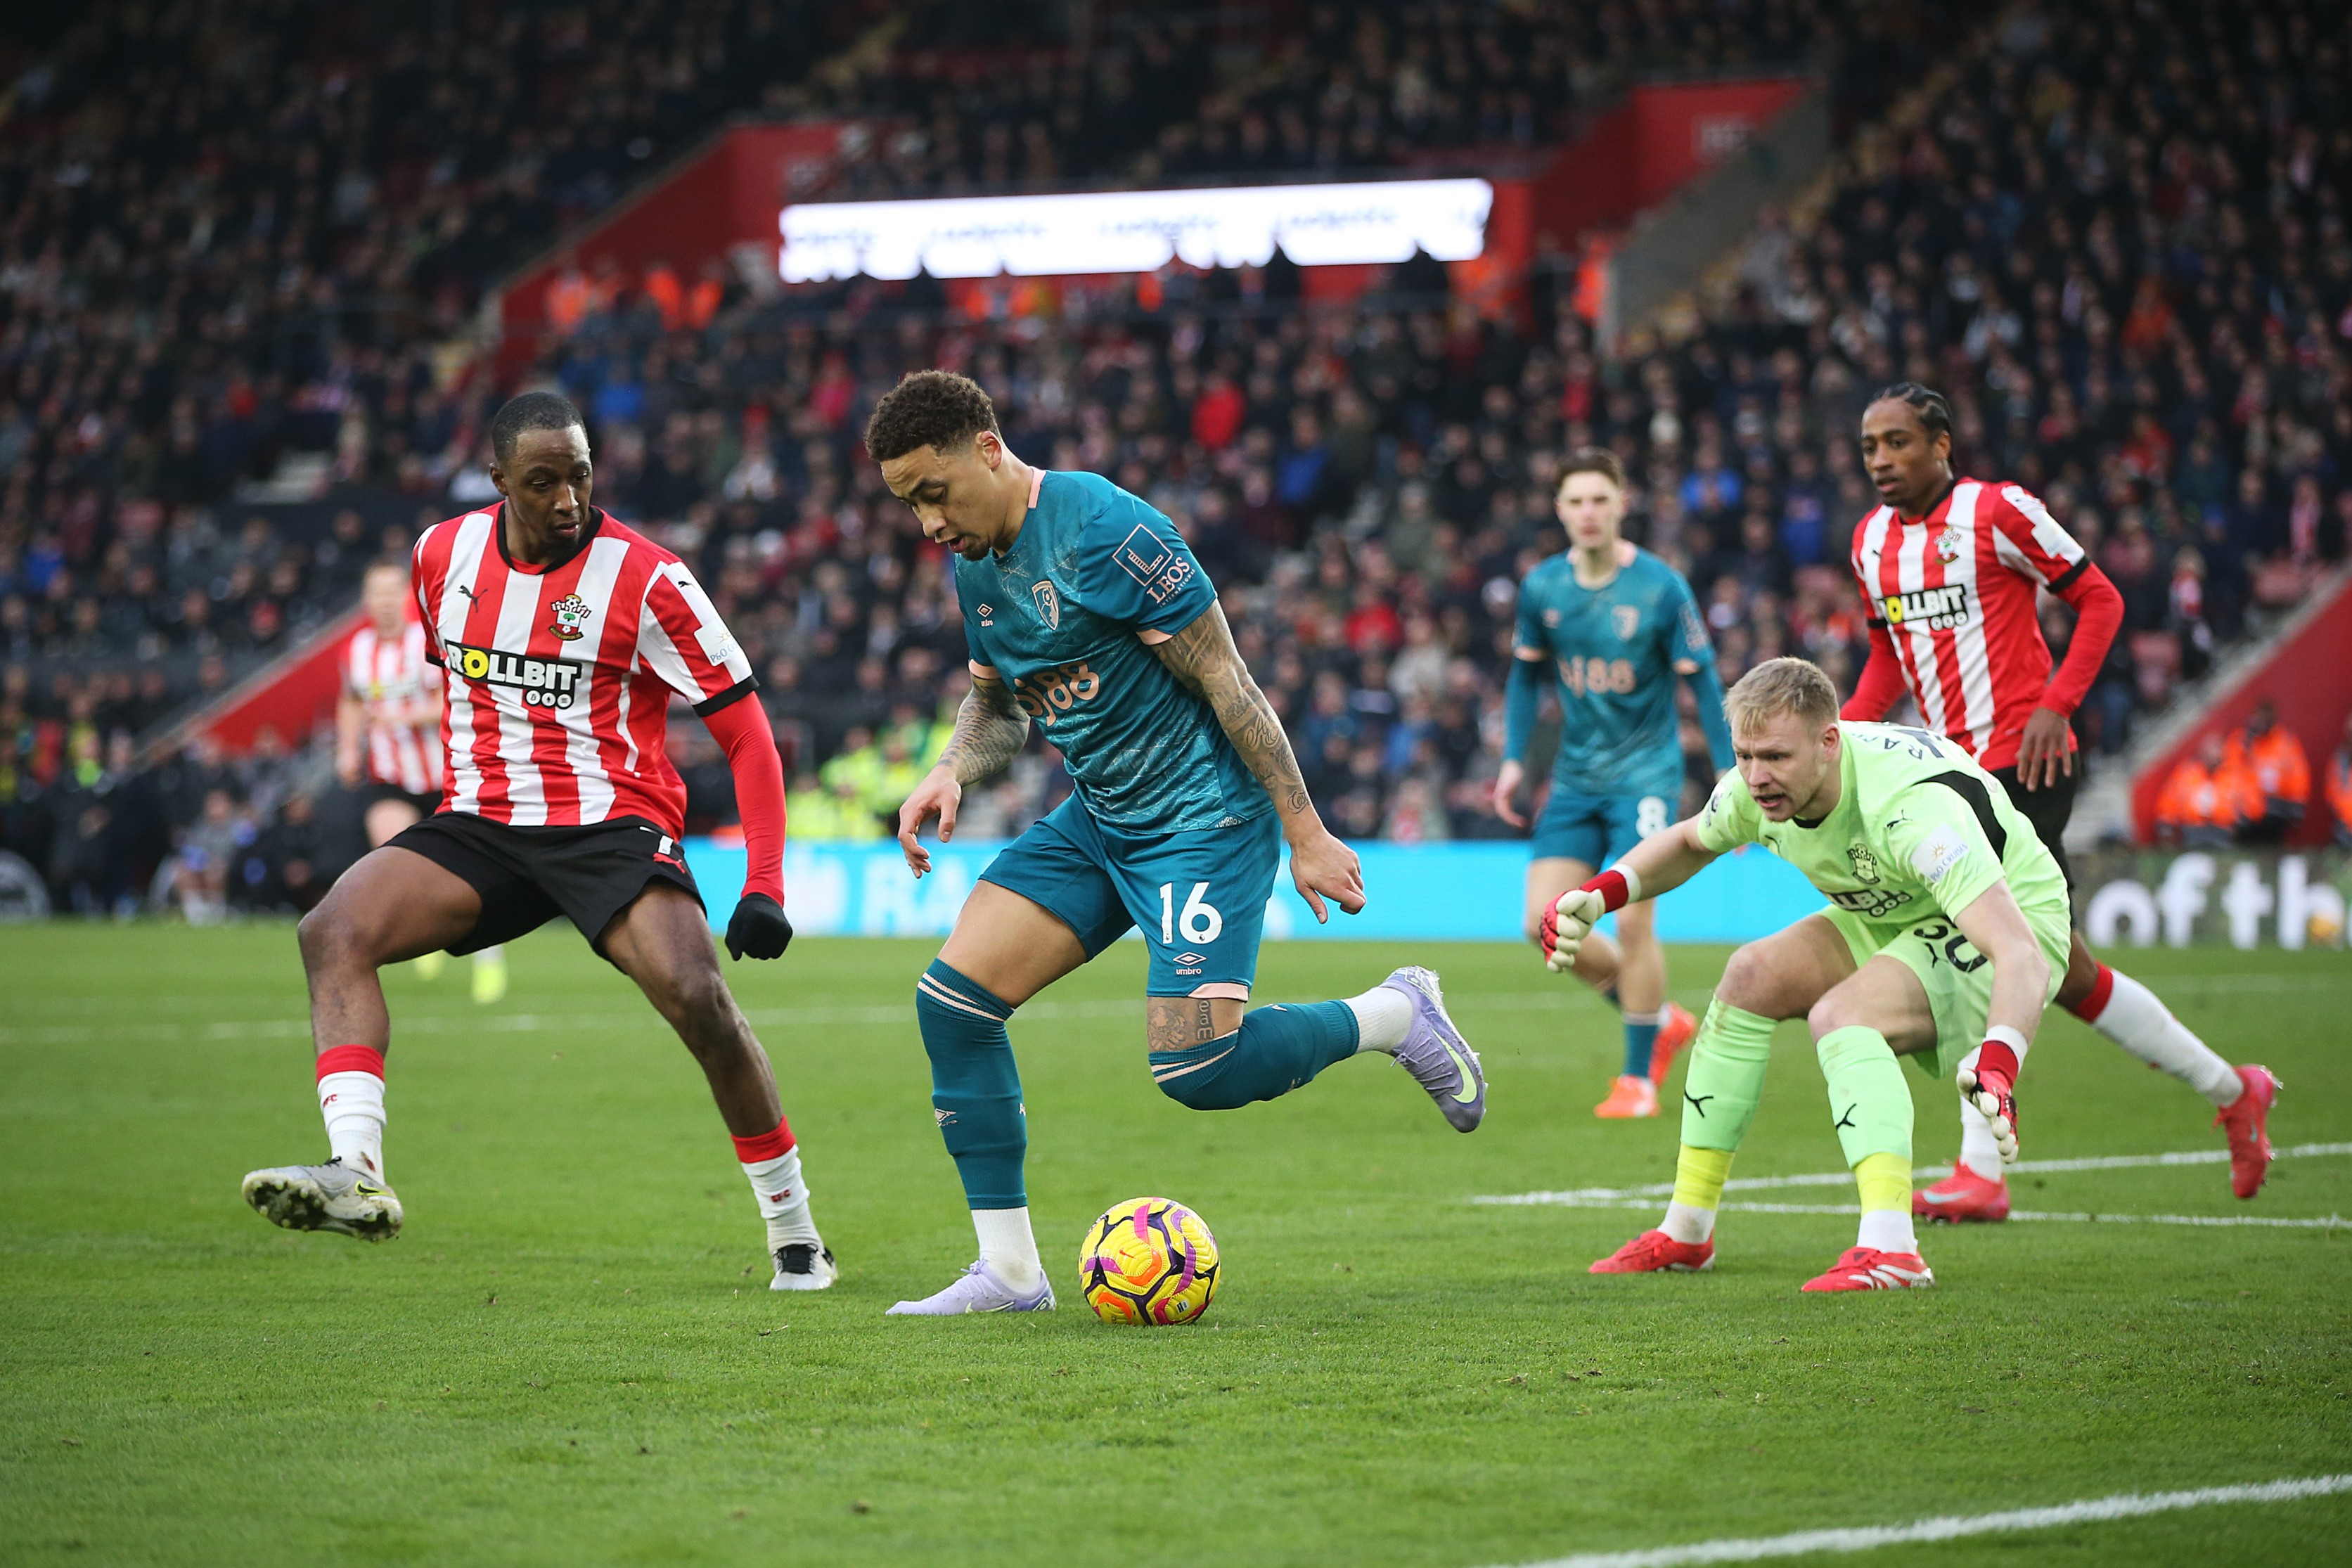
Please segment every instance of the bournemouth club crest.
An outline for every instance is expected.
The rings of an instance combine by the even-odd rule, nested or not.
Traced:
[[[592,612],[588,603],[576,593],[552,604],[551,608],[555,617],[554,623],[547,628],[552,636],[568,642],[580,639],[584,634],[583,624]]]
[[[1621,641],[1631,641],[1638,630],[1641,612],[1638,606],[1627,605],[1618,605],[1611,606],[1611,617],[1613,629]]]
[[[1049,630],[1057,630],[1061,610],[1056,589],[1051,582],[1042,580],[1034,584],[1031,590],[1038,613]]]

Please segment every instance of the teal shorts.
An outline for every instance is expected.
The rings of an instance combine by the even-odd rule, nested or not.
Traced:
[[[1131,929],[1140,930],[1150,952],[1147,995],[1247,998],[1254,978],[1267,904],[1280,860],[1279,819],[1270,811],[1237,826],[1141,836],[1099,825],[1074,795],[1002,850],[981,877],[1041,905],[1071,929],[1091,959]]]
[[[1556,784],[1530,837],[1531,858],[1565,858],[1599,869],[1612,863],[1645,837],[1664,830],[1673,823],[1674,798],[1660,795],[1596,795],[1570,790]]]

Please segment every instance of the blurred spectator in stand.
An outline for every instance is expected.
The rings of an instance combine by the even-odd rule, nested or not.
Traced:
[[[2344,738],[2331,758],[2326,782],[2326,795],[2333,816],[2335,840],[2340,847],[2352,848],[2352,715],[2347,715]]]
[[[2226,847],[2242,824],[2260,817],[2263,804],[2254,781],[2242,763],[2231,761],[2224,737],[2218,731],[2206,733],[2195,752],[2180,760],[2165,784],[2156,814],[2158,833],[2186,848]]]
[[[2274,702],[2265,700],[2256,706],[2244,731],[2230,737],[2231,765],[2250,778],[2260,805],[2240,826],[2240,840],[2252,844],[2279,844],[2305,814],[2310,796],[2311,780],[2307,757],[2298,738],[2278,723]]]

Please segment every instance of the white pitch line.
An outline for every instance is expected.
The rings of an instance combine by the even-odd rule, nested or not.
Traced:
[[[2018,1162],[2008,1168],[2012,1175],[2221,1163],[2231,1158],[2226,1148],[2180,1152]],[[1670,1182],[1623,1187],[1596,1187],[1472,1196],[1472,1204],[1494,1205],[1604,1206],[1612,1200],[1670,1196],[1675,1185]],[[1793,1187],[1845,1185],[1853,1181],[1851,1171],[1731,1179],[1725,1184],[1725,1192],[1757,1191]],[[2275,1150],[2278,1159],[2352,1155],[2352,1142],[2305,1143]],[[1948,1173],[1948,1165],[1917,1167],[1914,1177],[1939,1177]]]
[[[1819,1552],[1857,1552],[1879,1548],[2120,1520],[2221,1504],[2277,1504],[2352,1491],[2352,1475],[2341,1474],[2149,1494],[2124,1493],[2058,1505],[1966,1516],[1943,1516],[1896,1525],[1819,1530],[1758,1538],[1731,1539],[1622,1552],[1573,1554],[1524,1565],[1520,1568],[1678,1568],[1685,1564],[1741,1563]]]

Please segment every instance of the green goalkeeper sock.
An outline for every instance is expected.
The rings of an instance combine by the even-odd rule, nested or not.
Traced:
[[[1817,1041],[1817,1051],[1825,1077],[1832,1118],[1849,1167],[1859,1166],[1868,1155],[1882,1153],[1895,1155],[1907,1166],[1912,1159],[1914,1107],[1898,1063],[1882,1033],[1856,1025],[1832,1031]]]
[[[1716,999],[1696,1036],[1685,1087],[1681,1142],[1692,1148],[1736,1152],[1755,1115],[1768,1063],[1775,1022]]]

